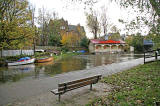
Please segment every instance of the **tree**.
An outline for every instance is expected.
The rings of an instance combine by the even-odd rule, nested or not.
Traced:
[[[156,49],[160,47],[160,44],[159,39],[155,33],[149,33],[146,37],[145,35],[145,39],[150,40],[152,40],[154,44],[153,47],[153,49]]]
[[[107,7],[104,6],[100,9],[102,10],[101,19],[101,23],[104,35],[106,35],[108,30],[109,24],[109,20],[106,13],[107,13],[107,9],[108,11]]]
[[[50,20],[48,27],[49,29],[49,45],[56,46],[60,46],[61,44],[60,39],[61,41],[60,28],[61,24],[60,20],[55,20],[57,19],[53,20]]]
[[[43,8],[39,9],[38,13],[39,11],[38,22],[39,26],[40,24],[41,34],[41,39],[40,37],[41,41],[41,45],[46,46],[44,45],[48,45],[49,37],[48,25],[51,18],[51,14],[45,9],[44,10],[44,6]]]
[[[143,50],[143,43],[144,37],[139,33],[135,34],[137,35],[131,35],[127,37],[125,41],[126,41],[126,42],[129,46],[133,46],[135,49],[135,51],[140,52],[144,51]]]
[[[88,49],[88,45],[89,39],[88,41],[87,37],[83,37],[85,38],[82,38],[80,43],[81,47],[83,47],[87,49]]]
[[[121,39],[120,33],[113,33],[110,37],[109,35],[109,40],[113,40],[117,41]]]
[[[61,42],[63,46],[70,47],[74,47],[79,45],[79,38],[78,34],[73,31],[69,31],[71,32],[67,32],[62,35],[62,39]]]
[[[112,34],[113,33],[119,33],[119,30],[118,29],[115,25],[111,27]]]
[[[150,14],[154,17],[149,19],[152,21],[149,23],[148,20],[145,20],[146,25],[147,24],[151,24],[152,25],[148,25],[152,27],[151,31],[156,34],[157,34],[157,38],[159,39],[160,31],[160,0],[121,0],[116,2],[124,7],[132,6],[133,7],[137,7],[139,8],[141,12],[145,12],[146,11],[150,12]],[[144,18],[140,19],[143,20],[143,19]]]
[[[158,21],[160,18],[160,0],[111,0],[109,1],[113,1],[115,2],[121,6],[127,9],[127,8],[130,9],[127,7],[132,7],[132,11],[134,8],[134,11],[138,10],[137,12],[138,14],[138,11],[142,13],[146,12],[146,11],[150,12],[150,14],[154,17],[152,18],[148,19],[153,21],[151,21],[153,29],[158,30],[158,34],[160,33],[159,30],[160,28],[159,27],[160,21]],[[97,4],[98,0],[69,0],[73,2],[77,2],[77,1],[81,3],[83,3],[88,6],[88,5],[93,6],[96,2]],[[149,20],[144,20],[146,24],[149,24],[148,21]],[[141,20],[145,19],[143,18],[143,16]],[[141,10],[136,9],[138,8]],[[140,22],[136,23],[139,24],[139,23]]]
[[[127,45],[132,46],[133,36],[135,35],[128,35],[128,36],[125,40],[126,44],[129,44]]]
[[[154,14],[160,16],[160,0],[109,0],[112,1],[116,1],[116,3],[122,6],[128,8],[126,7],[133,6],[138,6],[139,8],[143,10],[143,9],[150,8],[153,10],[153,13],[156,13]],[[98,0],[69,0],[72,2],[76,2],[74,1],[78,2],[79,1],[81,3],[83,3],[88,6],[89,5],[94,6],[92,5],[98,2]]]
[[[129,46],[133,46],[135,49],[135,51],[139,52],[143,52],[144,48],[143,44],[144,36],[143,36],[139,33],[135,34],[137,35],[129,35],[125,40],[125,41]],[[149,38],[148,36],[147,40]]]
[[[143,51],[143,38],[144,40],[143,36],[140,36],[142,35],[138,33],[138,34],[135,35],[137,36],[133,36],[132,45],[133,47],[134,45],[135,50],[141,52]]]
[[[35,54],[36,44],[36,37],[37,33],[36,35],[36,29],[37,29],[35,25],[35,7],[31,6],[29,6],[29,11],[31,12],[32,16],[31,17],[31,21],[33,32],[33,48]]]
[[[92,9],[90,14],[87,13],[86,15],[87,21],[87,25],[89,29],[91,32],[92,33],[94,34],[94,39],[97,39],[97,34],[100,30],[100,28],[99,21],[98,21],[96,12],[93,12]]]
[[[29,5],[27,0],[1,0],[0,3],[0,42],[0,48],[2,49],[6,49],[13,48],[11,49],[23,48],[25,44],[25,46],[31,46],[33,41],[31,40],[30,39],[33,39],[33,30],[31,24],[32,17],[31,12],[29,9]],[[31,41],[29,42],[28,42],[29,40]]]

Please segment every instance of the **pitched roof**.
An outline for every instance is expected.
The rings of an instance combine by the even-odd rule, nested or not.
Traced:
[[[68,25],[68,31],[77,31],[77,26],[73,25]],[[80,30],[85,32],[84,27],[82,26],[80,26]]]
[[[118,41],[110,40],[102,41],[97,39],[93,39],[89,41],[93,42],[91,43],[98,44],[124,44],[126,42],[122,41]]]
[[[120,42],[120,41],[108,40],[104,41],[101,41],[98,43],[103,44],[119,44]]]
[[[68,25],[69,31],[77,31],[76,26],[74,25]]]

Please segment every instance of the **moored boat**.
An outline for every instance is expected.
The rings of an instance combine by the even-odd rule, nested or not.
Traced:
[[[7,65],[10,66],[21,65],[30,64],[35,62],[35,58],[31,58],[33,59],[26,57],[28,58],[22,58],[17,61],[12,62],[8,62]]]
[[[44,58],[36,59],[36,63],[42,63],[46,62],[53,61],[53,57],[46,57],[48,58]]]

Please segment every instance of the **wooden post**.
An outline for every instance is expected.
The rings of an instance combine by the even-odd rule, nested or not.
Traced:
[[[22,49],[20,49],[20,55],[22,55]]]
[[[35,45],[36,47],[35,42],[35,37],[33,40],[34,45],[33,43],[33,48],[34,54],[35,56],[35,47],[36,49]]]
[[[157,60],[157,54],[158,54],[156,50],[155,52],[155,60]]]
[[[145,63],[145,51],[144,53],[144,65]]]
[[[90,86],[90,90],[92,90],[92,83]]]
[[[60,95],[59,93],[59,100],[58,101],[60,102],[61,93]]]

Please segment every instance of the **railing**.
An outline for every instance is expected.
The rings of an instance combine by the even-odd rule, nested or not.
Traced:
[[[156,49],[158,50],[145,51],[144,54],[144,65],[146,62],[146,58],[156,57],[155,58],[156,61],[158,59],[158,55],[159,57],[160,55],[159,53],[160,49]]]

